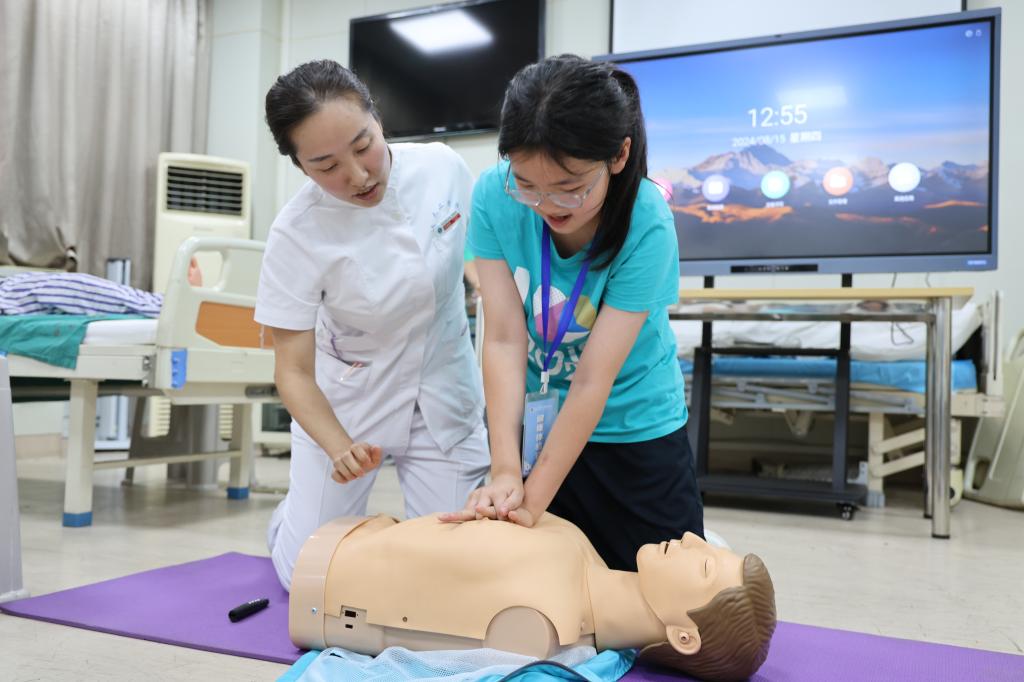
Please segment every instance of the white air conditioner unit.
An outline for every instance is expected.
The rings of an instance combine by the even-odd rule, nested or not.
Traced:
[[[185,240],[194,236],[211,236],[251,239],[251,181],[249,164],[242,161],[205,155],[165,152],[158,155],[157,190],[152,291],[165,292],[175,254]],[[170,424],[170,403],[166,398],[157,397],[148,399],[145,436],[158,437],[166,434]],[[209,285],[218,281],[222,264],[218,253],[198,253],[197,258],[205,283]]]
[[[251,239],[251,185],[249,165],[243,161],[193,154],[160,153],[158,161],[156,214],[153,271],[153,291],[165,292],[175,253],[182,242],[193,236],[214,236],[247,239]],[[217,253],[198,255],[199,264],[206,282],[215,282],[219,276],[221,264]]]

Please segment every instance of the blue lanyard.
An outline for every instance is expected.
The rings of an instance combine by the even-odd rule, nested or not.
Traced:
[[[564,337],[574,313],[576,305],[582,290],[591,262],[589,257],[584,260],[570,296],[566,302],[560,314],[555,336],[548,347],[548,325],[550,294],[551,242],[550,229],[546,222],[543,226],[542,249],[542,341],[545,357],[541,375],[541,393],[546,393],[549,379],[548,371],[555,352]]]

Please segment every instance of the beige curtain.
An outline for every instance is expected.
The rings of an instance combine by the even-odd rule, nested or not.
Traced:
[[[155,203],[155,166],[159,151],[205,152],[209,70],[208,0],[0,0],[0,258],[19,264],[73,268],[104,275],[106,258],[130,258],[135,286],[150,287]]]

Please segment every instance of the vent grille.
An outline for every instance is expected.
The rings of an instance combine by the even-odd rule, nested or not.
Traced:
[[[155,438],[167,436],[170,430],[171,414],[171,403],[167,398],[154,396],[146,399],[146,407],[144,427],[144,436],[148,438]]]
[[[173,210],[241,216],[243,212],[243,174],[238,172],[229,172],[178,166],[168,166],[166,210]]]

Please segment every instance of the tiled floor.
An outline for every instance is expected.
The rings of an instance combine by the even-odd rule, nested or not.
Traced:
[[[886,510],[861,510],[853,522],[845,522],[829,507],[804,507],[799,514],[776,505],[757,508],[716,506],[706,508],[706,524],[724,536],[737,551],[758,553],[765,559],[776,585],[779,615],[782,620],[1024,654],[1024,513],[964,501],[953,512],[951,541],[932,540],[919,506],[920,493],[889,490]],[[55,457],[18,461],[25,587],[35,595],[231,551],[265,555],[265,525],[281,494],[256,492],[248,501],[227,501],[222,490],[190,490],[167,487],[162,466],[137,469],[135,486],[120,487],[121,470],[102,471],[96,481],[93,526],[80,529],[61,528],[63,461]],[[274,680],[286,666],[192,650],[0,615],[0,680],[26,682],[33,680]],[[401,513],[401,498],[393,468],[384,468],[370,502],[371,512]],[[257,460],[257,483],[272,489],[287,485],[287,460],[263,457]]]

